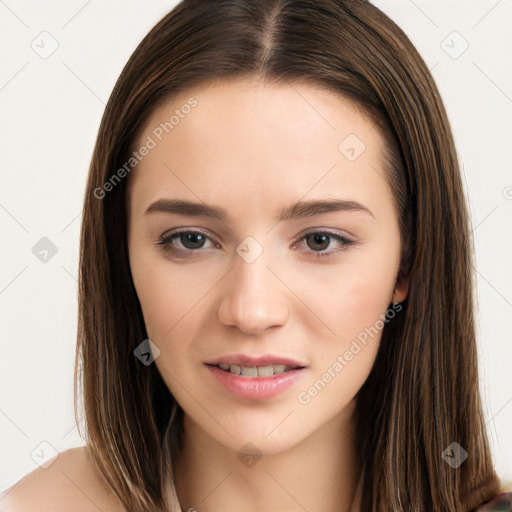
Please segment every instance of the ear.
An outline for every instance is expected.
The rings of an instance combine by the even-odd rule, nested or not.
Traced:
[[[407,297],[408,294],[409,278],[402,277],[399,275],[396,282],[392,297],[392,302],[395,303],[403,302]]]

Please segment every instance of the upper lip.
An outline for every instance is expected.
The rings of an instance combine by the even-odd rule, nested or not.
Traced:
[[[237,364],[241,366],[251,367],[256,366],[284,365],[293,368],[302,368],[307,366],[296,360],[286,357],[270,354],[255,355],[243,354],[228,354],[230,355],[221,356],[211,361],[209,361],[205,364],[218,366],[220,364]]]

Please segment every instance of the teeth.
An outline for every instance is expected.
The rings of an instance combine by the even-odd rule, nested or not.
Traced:
[[[262,377],[266,377],[273,376],[274,374],[274,370],[272,365],[270,365],[268,366],[259,367],[258,366],[257,371],[258,376]]]
[[[256,367],[248,367],[242,366],[241,369],[241,374],[242,376],[257,377],[258,375],[258,368]]]
[[[233,365],[229,365],[229,371],[234,374],[239,375],[241,374],[241,368],[240,366],[236,364],[231,364]]]
[[[284,373],[291,370],[292,368],[288,366],[284,365],[272,365],[262,366],[254,367],[256,366],[249,367],[245,366],[241,366],[237,364],[230,364],[222,363],[217,366],[225,371],[229,371],[236,375],[240,375],[246,377],[269,377],[280,374]]]

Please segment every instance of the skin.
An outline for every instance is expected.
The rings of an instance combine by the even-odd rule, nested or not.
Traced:
[[[396,282],[400,250],[398,220],[382,162],[383,142],[376,128],[340,96],[309,86],[264,86],[257,82],[237,81],[191,91],[156,110],[137,142],[140,146],[151,131],[194,95],[199,105],[147,154],[131,178],[129,247],[132,272],[150,338],[162,351],[154,363],[185,412],[186,441],[176,467],[176,485],[184,511],[193,507],[200,512],[241,510],[252,511],[359,511],[356,489],[359,469],[354,440],[354,396],[367,377],[376,354],[380,336],[373,336],[363,347],[323,389],[306,404],[297,399],[343,355],[360,332],[375,324],[390,303],[406,299],[407,282]],[[0,495],[0,510],[11,512],[37,509],[118,512],[125,510],[95,472],[85,447],[62,451],[47,469],[36,469]],[[299,359],[307,366],[297,384],[277,397],[257,402],[237,398],[218,386],[203,363],[226,353],[270,353]],[[369,208],[375,217],[356,211],[330,212],[313,217],[276,222],[279,210],[297,201],[335,197],[356,201]],[[164,197],[198,200],[224,207],[234,218],[226,223],[207,218],[144,212],[151,202]],[[219,244],[207,241],[202,254],[187,258],[172,257],[157,241],[168,229],[186,226],[208,232]],[[294,241],[311,229],[337,231],[358,242],[330,258],[317,258],[305,239],[295,246]],[[357,134],[367,149],[352,163],[338,151],[338,144],[350,133]],[[263,247],[263,253],[251,263],[244,261],[234,249],[249,234]],[[262,455],[252,466],[245,465],[236,453],[250,441]],[[330,252],[342,247],[333,238],[322,251]]]
[[[400,260],[399,223],[391,189],[385,178],[383,139],[375,125],[342,96],[305,84],[270,85],[248,79],[212,84],[176,97],[154,111],[135,144],[140,146],[156,127],[192,96],[199,102],[143,159],[130,177],[129,252],[133,280],[141,304],[148,336],[161,352],[154,363],[185,413],[186,441],[176,467],[177,490],[184,510],[194,507],[200,512],[219,510],[343,511],[358,510],[355,495],[360,470],[354,442],[354,397],[367,378],[378,350],[380,331],[333,377],[332,366],[364,329],[375,325],[392,303],[405,300],[408,283],[396,281]],[[221,387],[204,364],[223,355],[236,353],[277,355],[294,358],[306,366],[296,384],[274,398],[259,400],[240,398]],[[358,202],[371,211],[332,211],[309,217],[277,221],[280,210],[299,201],[335,198]],[[148,206],[159,199],[187,199],[224,208],[230,217],[227,221],[166,212],[146,212]],[[201,231],[207,238],[185,248],[179,236],[165,246],[158,243],[162,235],[175,227]],[[337,147],[350,134],[355,134],[367,147],[357,159],[351,162]],[[249,264],[235,250],[248,235],[257,241],[263,252]],[[306,404],[298,400],[299,393],[306,391],[331,368],[331,380]],[[251,468],[236,453],[249,442],[263,455]],[[349,238],[354,243],[345,246],[332,237],[323,243],[305,234],[327,231]],[[179,251],[188,249],[196,252],[184,257]],[[316,257],[317,252],[330,253],[331,257]]]
[[[5,490],[0,496],[0,512],[25,512],[39,510],[58,512],[69,510],[76,512],[91,512],[100,510],[104,512],[125,512],[124,508],[102,479],[98,477],[93,466],[92,461],[85,447],[78,447],[63,451],[47,463],[48,467],[39,467]]]

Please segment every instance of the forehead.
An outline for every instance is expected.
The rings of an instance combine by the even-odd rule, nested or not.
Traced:
[[[384,177],[383,140],[374,123],[343,96],[309,84],[269,84],[248,80],[235,80],[215,83],[192,89],[163,103],[150,116],[134,147],[151,146],[131,176],[133,194],[147,201],[169,191],[188,197],[224,199],[228,204],[236,198],[252,198],[257,205],[282,198],[296,199],[311,191],[326,194],[336,190],[373,195],[382,194],[387,183]]]

